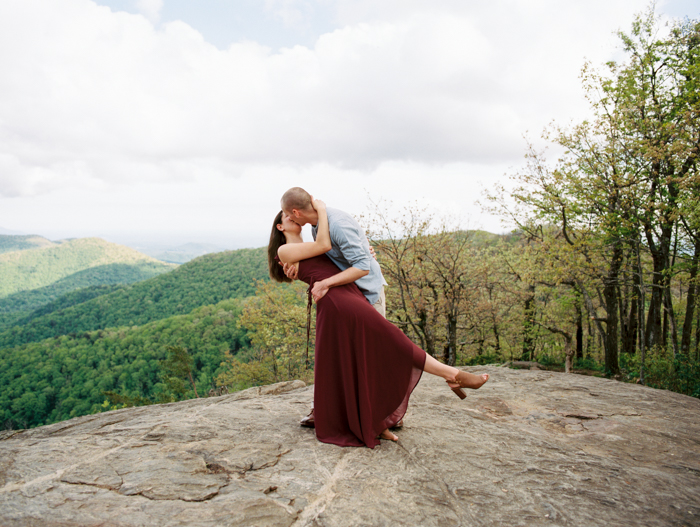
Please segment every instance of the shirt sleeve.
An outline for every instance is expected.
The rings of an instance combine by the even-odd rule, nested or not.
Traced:
[[[334,223],[333,228],[333,238],[337,245],[339,251],[343,257],[351,266],[361,270],[370,271],[370,255],[367,249],[365,248],[366,240],[364,233],[359,231],[357,227],[350,222],[341,220]]]

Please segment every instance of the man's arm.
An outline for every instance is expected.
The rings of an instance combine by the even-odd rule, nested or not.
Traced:
[[[343,285],[353,282],[360,278],[369,274],[369,271],[362,270],[354,267],[349,267],[349,268],[324,280],[315,282],[311,292],[315,302],[318,302],[328,291],[332,287]]]
[[[359,225],[354,225],[350,222],[340,220],[331,225],[331,236],[343,257],[350,265],[347,269],[327,279],[315,283],[311,292],[316,302],[327,293],[329,288],[350,283],[368,275],[370,271],[370,256],[363,244],[366,239],[364,233],[360,230]]]
[[[357,222],[351,218],[338,220],[331,226],[331,237],[334,245],[341,256],[348,266],[369,272],[371,265],[370,263],[372,258],[369,248],[369,244],[366,236]],[[329,256],[335,256],[334,251],[330,251]]]

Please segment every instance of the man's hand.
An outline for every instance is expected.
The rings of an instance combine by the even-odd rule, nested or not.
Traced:
[[[317,302],[326,295],[329,289],[328,285],[325,284],[325,281],[316,281],[311,291],[312,296],[315,302]]]
[[[283,271],[288,278],[292,280],[296,280],[298,275],[298,266],[295,264],[284,263],[283,266]]]
[[[369,247],[369,251],[371,256],[376,260],[377,260],[377,257],[374,249],[372,245],[370,243]]]

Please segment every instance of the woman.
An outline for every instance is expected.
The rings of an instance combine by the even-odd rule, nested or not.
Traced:
[[[411,393],[417,384],[423,371],[442,377],[461,398],[465,397],[461,388],[478,388],[488,380],[487,373],[479,376],[442,364],[411,342],[406,335],[380,315],[369,303],[355,283],[332,287],[317,303],[314,404],[316,434],[320,441],[341,446],[377,446],[380,438],[397,441],[398,437],[388,430],[404,416]],[[325,254],[331,247],[325,204],[319,200],[313,200],[314,209],[318,212],[318,232],[315,242],[304,242],[301,235],[301,227],[282,212],[278,213],[273,224],[268,251],[268,260],[271,278],[279,282],[289,282],[280,264],[298,264],[298,278],[311,285],[341,271]]]

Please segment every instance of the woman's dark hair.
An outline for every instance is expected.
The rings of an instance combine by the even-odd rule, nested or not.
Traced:
[[[283,232],[278,229],[277,225],[282,223],[282,219],[283,211],[280,211],[276,216],[272,226],[272,229],[268,246],[268,261],[270,278],[278,282],[293,282],[284,273],[283,268],[278,258],[277,254],[279,247],[286,243],[286,239]]]

